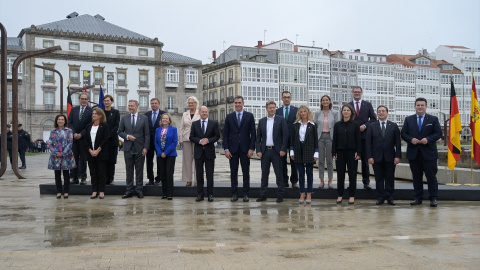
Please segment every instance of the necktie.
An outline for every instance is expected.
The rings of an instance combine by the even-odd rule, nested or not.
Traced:
[[[203,120],[202,123],[202,132],[204,136],[205,134],[205,120]]]
[[[285,119],[287,122],[289,115],[289,109],[288,105],[285,109]]]
[[[152,126],[155,126],[156,116],[156,112],[153,112]]]
[[[240,126],[241,119],[240,116],[241,118],[241,113],[238,113],[237,118],[238,126]]]
[[[382,136],[385,137],[385,123],[386,122],[382,121]]]
[[[132,114],[132,120],[131,124],[132,126],[132,130],[135,129],[135,116],[136,115]]]
[[[359,103],[360,102],[356,101],[356,116],[358,117],[360,113]]]
[[[418,124],[419,132],[421,132],[421,127],[423,122],[422,121],[423,116],[420,116],[418,117],[419,121],[418,119]]]
[[[81,120],[84,113],[84,107],[82,107],[81,112],[79,118]]]

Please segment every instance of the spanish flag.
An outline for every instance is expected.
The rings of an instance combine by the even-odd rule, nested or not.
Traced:
[[[449,125],[448,148],[448,168],[454,171],[455,165],[456,167],[456,162],[460,160],[461,149],[460,138],[460,133],[462,130],[459,112],[457,99],[452,78],[451,79],[451,89],[450,110]]]
[[[479,103],[477,97],[476,87],[474,78],[472,72],[472,83],[471,106],[471,110],[470,125],[472,140],[472,147],[471,156],[480,166],[480,120]]]

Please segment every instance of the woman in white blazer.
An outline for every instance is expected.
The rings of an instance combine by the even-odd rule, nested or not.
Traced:
[[[340,120],[338,111],[332,109],[332,103],[331,99],[328,95],[324,95],[321,99],[321,109],[315,112],[314,121],[317,128],[318,136],[319,157],[318,161],[319,175],[321,182],[319,188],[324,188],[324,182],[325,160],[327,165],[328,179],[328,186],[331,190],[333,187],[332,183],[333,175],[333,159],[331,151],[332,147],[333,131],[334,124]]]
[[[183,113],[181,121],[181,126],[179,136],[179,142],[183,149],[182,174],[182,181],[186,181],[186,186],[192,186],[192,179],[195,179],[195,185],[196,187],[195,171],[193,153],[194,155],[194,144],[189,140],[191,128],[193,122],[200,119],[200,116],[198,112],[199,102],[197,98],[192,96],[187,99],[187,103],[189,110]]]

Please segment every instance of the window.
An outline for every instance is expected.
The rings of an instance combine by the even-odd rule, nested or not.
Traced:
[[[174,97],[169,96],[167,100],[167,109],[174,109]]]
[[[78,83],[76,84],[80,83],[79,74],[79,70],[77,69],[70,69],[70,82],[73,83]]]
[[[54,103],[54,99],[55,93],[53,92],[44,92],[44,99],[45,109],[48,110],[53,110]]]
[[[93,47],[93,51],[98,53],[102,53],[104,52],[104,48],[103,45],[98,44],[94,44]]]
[[[220,75],[220,85],[223,85],[225,81],[224,79],[225,75],[224,77],[224,72],[221,72]]]
[[[119,110],[121,111],[125,111],[126,109],[126,95],[123,94],[119,95],[121,94],[117,95],[117,98],[116,102]]]
[[[148,96],[145,95],[141,95],[139,98],[139,104],[140,108],[142,111],[146,111],[148,108],[149,103],[148,100]]]
[[[54,82],[54,75],[53,71],[48,70],[44,70],[44,81],[47,82]]]
[[[126,54],[126,47],[117,46],[116,49],[117,54]]]
[[[95,71],[94,74],[95,79],[95,83],[96,85],[103,84],[103,72],[101,71]]]
[[[179,71],[176,69],[167,69],[166,72],[166,81],[169,82],[179,82]]]
[[[52,40],[43,40],[43,48],[49,48],[54,46],[54,41]]]
[[[7,58],[7,73],[12,73],[12,67],[15,60],[14,58]],[[18,68],[18,73],[21,74],[23,69],[23,62],[21,62]]]
[[[126,72],[124,71],[117,71],[117,84],[120,85],[125,86],[126,84]]]
[[[78,51],[80,50],[80,45],[79,43],[71,42],[69,44],[69,50]]]
[[[196,70],[185,70],[185,83],[188,84],[197,84],[198,82],[198,71]],[[205,79],[204,81],[204,85],[206,85]]]
[[[142,87],[148,87],[148,72],[146,72],[142,71],[141,73],[140,71],[139,78],[139,85]]]
[[[75,93],[71,95],[72,103],[73,106],[78,106],[79,104],[79,93]]]
[[[148,50],[144,48],[139,48],[139,56],[148,56]]]
[[[233,81],[233,69],[230,69],[229,72],[229,83],[232,83]]]

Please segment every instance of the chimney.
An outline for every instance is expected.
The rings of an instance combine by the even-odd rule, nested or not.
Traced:
[[[212,57],[214,62],[216,62],[216,52],[214,49],[212,52]]]
[[[262,41],[258,41],[257,46],[255,47],[261,48],[263,46]]]
[[[360,53],[360,49],[355,49],[354,52],[356,53]]]

